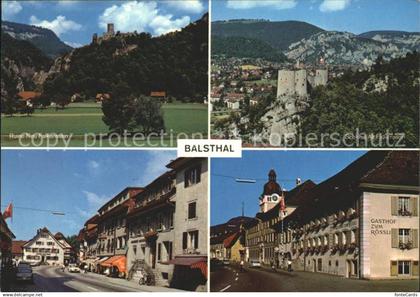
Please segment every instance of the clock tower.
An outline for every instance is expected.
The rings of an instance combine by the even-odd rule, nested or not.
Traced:
[[[268,175],[268,182],[264,186],[264,190],[262,194],[259,199],[260,212],[264,213],[268,211],[281,202],[280,208],[284,207],[284,194],[282,190],[280,185],[276,181],[276,175],[275,170],[271,169]]]

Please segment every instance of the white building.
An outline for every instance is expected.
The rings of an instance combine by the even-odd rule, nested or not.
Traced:
[[[33,238],[23,245],[23,250],[24,254],[23,259],[25,262],[34,263],[46,263],[49,265],[60,265],[64,264],[65,246],[57,240],[51,232],[45,227],[42,229],[38,229],[36,234]]]

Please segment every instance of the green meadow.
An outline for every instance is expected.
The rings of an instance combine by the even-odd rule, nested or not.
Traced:
[[[73,103],[64,109],[57,110],[51,107],[44,109],[37,109],[31,116],[21,115],[15,115],[11,117],[2,115],[1,120],[1,134],[2,146],[20,146],[18,140],[9,138],[10,134],[18,135],[23,133],[36,134],[36,133],[45,134],[52,133],[68,135],[73,134],[70,146],[83,146],[83,135],[88,133],[101,134],[105,134],[109,132],[107,127],[102,120],[103,115],[100,105],[95,103]],[[187,103],[167,103],[162,106],[166,132],[175,134],[184,133],[190,136],[196,133],[202,133],[206,138],[208,131],[208,118],[207,105],[203,104]],[[177,144],[167,141],[167,145],[174,146]],[[108,142],[104,140],[103,146],[109,146]]]

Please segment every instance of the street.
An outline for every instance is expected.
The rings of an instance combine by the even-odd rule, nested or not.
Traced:
[[[15,283],[12,290],[18,292],[151,292],[174,291],[178,291],[178,290],[162,287],[141,286],[133,282],[128,281],[124,279],[111,278],[106,276],[93,273],[69,273],[67,270],[63,272],[60,268],[53,266],[39,266],[33,268],[34,278],[34,284],[19,282]]]
[[[287,292],[316,292],[320,291],[327,292],[371,292],[405,292],[409,291],[418,292],[419,288],[418,280],[379,280],[371,281],[355,279],[350,279],[324,274],[308,272],[293,272],[279,271],[275,272],[265,268],[246,268],[241,273],[238,266],[231,264],[231,265],[216,268],[210,275],[210,286],[212,292],[278,292],[282,291]]]

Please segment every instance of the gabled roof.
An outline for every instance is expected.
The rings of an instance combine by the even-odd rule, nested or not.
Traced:
[[[100,212],[105,209],[111,204],[117,200],[123,195],[128,193],[129,192],[131,197],[132,195],[133,197],[143,190],[143,188],[141,187],[126,187],[126,188],[116,195],[110,200],[104,204],[104,205],[99,208],[98,212]]]
[[[231,248],[236,242],[240,237],[240,232],[236,232],[232,234],[225,239],[224,239],[223,243],[225,248]]]
[[[29,100],[36,98],[42,95],[40,94],[42,93],[31,91],[22,91],[17,94],[19,98],[26,101]]]
[[[23,247],[25,247],[37,240],[40,236],[41,233],[47,233],[61,248],[65,249],[65,247],[61,242],[57,240],[51,232],[45,227],[42,227],[44,228],[38,230],[36,235],[31,239],[24,244]]]

